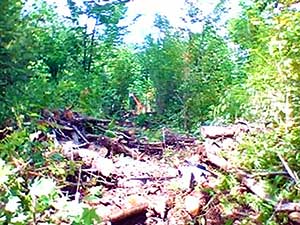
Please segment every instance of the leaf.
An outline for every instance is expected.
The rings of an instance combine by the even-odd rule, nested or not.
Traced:
[[[84,208],[80,222],[72,223],[75,225],[75,224],[78,225],[87,225],[96,224],[93,222],[99,222],[100,224],[101,220],[100,218],[97,214],[95,209]]]
[[[55,153],[51,155],[51,159],[55,161],[59,161],[59,162],[64,160],[64,157],[59,153]]]
[[[3,186],[1,185],[8,181],[8,177],[12,172],[10,167],[5,164],[5,160],[4,162],[1,158],[0,161],[0,186]]]
[[[51,179],[46,178],[42,178],[40,179],[35,179],[30,188],[30,195],[33,196],[39,197],[43,196],[47,196],[54,192],[56,189],[56,183]]]
[[[11,212],[15,212],[18,208],[20,205],[20,201],[19,197],[15,196],[12,196],[12,198],[11,196],[5,206],[5,210]]]

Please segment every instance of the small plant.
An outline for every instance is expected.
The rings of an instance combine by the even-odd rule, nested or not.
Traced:
[[[68,199],[61,191],[59,186],[65,181],[67,174],[73,174],[72,167],[72,162],[68,162],[53,147],[50,141],[35,142],[30,136],[28,128],[24,128],[13,133],[0,142],[1,155],[0,162],[0,200],[1,204],[0,211],[0,222],[19,225],[24,224],[38,224],[42,223],[51,224],[60,224],[65,221],[69,224],[87,224],[100,223],[100,219],[95,210],[88,205],[75,200]],[[96,190],[89,196],[97,196],[98,192]],[[49,174],[52,178],[48,178]]]

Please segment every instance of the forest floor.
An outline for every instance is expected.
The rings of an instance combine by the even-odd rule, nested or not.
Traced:
[[[78,113],[66,110],[52,112],[44,110],[39,124],[51,128],[46,131],[38,131],[30,135],[31,142],[43,142],[51,140],[54,144],[51,151],[43,153],[46,157],[50,157],[58,153],[63,155],[66,159],[73,162],[73,172],[66,176],[65,180],[57,182],[63,184],[62,192],[72,200],[83,203],[90,207],[94,208],[102,220],[101,224],[129,225],[154,224],[178,225],[183,224],[200,224],[213,225],[224,224],[229,220],[233,224],[238,224],[246,217],[252,224],[259,224],[260,213],[245,205],[238,205],[228,211],[222,204],[232,190],[220,187],[225,175],[232,174],[236,175],[240,183],[234,193],[242,194],[249,192],[268,202],[269,198],[259,181],[245,171],[237,168],[228,158],[224,157],[224,151],[233,152],[244,135],[248,135],[252,128],[246,123],[242,122],[229,126],[207,126],[201,128],[202,138],[198,138],[176,133],[166,128],[161,129],[161,139],[154,141],[143,135],[144,128],[137,127],[131,120],[115,121],[98,119],[84,116]]]

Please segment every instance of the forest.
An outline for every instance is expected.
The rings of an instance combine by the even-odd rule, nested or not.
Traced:
[[[300,4],[294,0],[240,0],[240,14],[230,18],[230,0],[218,0],[213,10],[207,14],[201,6],[201,0],[185,0],[184,16],[180,26],[174,26],[164,14],[156,14],[152,22],[157,34],[149,32],[141,43],[127,43],[125,37],[131,33],[130,29],[143,15],[138,15],[130,20],[127,16],[129,0],[65,0],[71,15],[63,16],[58,13],[57,8],[46,0],[0,0],[0,124],[0,224],[26,224],[39,225],[54,224],[173,225],[196,224],[200,225],[277,224],[300,224],[300,69]],[[191,29],[191,25],[202,26],[201,32]],[[83,22],[83,17],[95,22]]]

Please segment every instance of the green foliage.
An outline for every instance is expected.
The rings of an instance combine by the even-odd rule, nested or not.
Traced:
[[[28,25],[28,19],[21,17],[21,13],[23,5],[23,1],[16,0],[12,1],[6,0],[0,1],[0,10],[6,13],[2,13],[0,17],[0,34],[1,38],[0,45],[0,65],[1,69],[0,80],[0,106],[6,103],[7,99],[2,97],[6,96],[5,95],[5,91],[11,87],[17,81],[26,81],[30,75],[30,71],[26,68],[30,61],[36,58],[35,57],[34,50],[36,46]]]
[[[25,127],[21,130],[13,133],[0,142],[1,155],[0,162],[0,199],[2,206],[0,209],[0,221],[4,223],[14,224],[43,223],[59,224],[63,221],[67,221],[70,224],[90,224],[101,221],[94,208],[92,210],[88,205],[74,201],[68,200],[61,192],[58,187],[62,185],[55,182],[53,178],[57,178],[62,181],[65,180],[67,175],[72,173],[72,163],[63,157],[55,150],[50,142],[36,142],[33,137],[35,133],[31,134],[30,129]],[[43,168],[40,173],[36,172],[39,167]],[[40,174],[39,178],[29,174]],[[52,176],[52,179],[47,177]]]
[[[299,12],[293,10],[286,7],[281,8],[277,13],[273,7],[272,1],[264,3],[267,4],[262,8],[258,1],[253,1],[253,4],[246,7],[242,18],[234,20],[231,27],[233,40],[237,42],[242,48],[248,51],[246,69],[248,76],[245,88],[252,97],[249,106],[248,115],[253,118],[260,117],[264,120],[270,120],[276,124],[285,123],[289,127],[297,117],[291,118],[298,114],[291,111],[295,110],[298,111],[299,105],[293,100],[298,98],[298,90],[296,85],[299,81],[299,74],[297,70],[294,66],[298,64],[297,47],[299,33],[297,23],[299,19]]]
[[[132,109],[129,103],[128,94],[133,93],[149,108],[155,109],[162,118],[169,118],[185,128],[190,128],[201,120],[212,120],[213,109],[219,102],[220,97],[232,82],[232,75],[233,67],[228,48],[222,38],[218,36],[212,25],[207,24],[202,34],[191,34],[187,41],[181,33],[171,26],[165,17],[158,15],[155,21],[155,26],[161,31],[161,38],[156,40],[150,37],[145,41],[144,49],[137,54],[132,50],[125,47],[118,47],[117,44],[123,43],[121,38],[125,29],[118,24],[123,19],[126,8],[123,3],[98,5],[93,0],[83,6],[77,6],[75,2],[68,1],[71,12],[72,27],[64,24],[65,20],[59,19],[50,7],[43,3],[28,14],[27,18],[31,21],[30,29],[34,31],[34,36],[37,48],[35,54],[39,56],[37,60],[30,61],[28,67],[34,75],[25,83],[18,80],[14,83],[14,89],[8,89],[4,96],[7,102],[2,105],[2,118],[9,114],[13,106],[18,113],[37,112],[42,108],[59,108],[72,106],[83,112],[93,115],[108,115],[121,114],[125,110]],[[96,24],[92,33],[88,33],[87,26],[79,27],[79,16],[84,14],[96,20]],[[105,29],[99,30],[98,25],[102,25]]]
[[[189,114],[188,120],[192,120],[193,123],[197,123],[197,120],[204,121],[213,120],[212,112],[217,105],[219,105],[221,97],[223,97],[225,92],[230,88],[232,83],[236,82],[235,79],[234,63],[231,57],[231,53],[226,43],[217,33],[214,27],[208,22],[204,27],[204,29],[201,34],[196,34],[191,36],[188,44],[187,55],[188,59],[187,62],[190,66],[189,71],[186,75],[185,81],[181,88],[184,93],[181,94],[186,103],[185,107]]]
[[[280,9],[274,9],[272,1],[262,3],[259,1],[253,1],[249,4],[244,6],[244,12],[242,17],[231,22],[231,34],[232,40],[239,44],[242,51],[247,52],[244,57],[246,63],[244,67],[247,74],[247,78],[245,83],[242,87],[243,92],[238,92],[236,88],[231,89],[228,94],[223,100],[222,105],[232,105],[231,99],[238,99],[238,104],[243,107],[241,116],[255,121],[270,122],[273,124],[272,131],[255,135],[244,141],[240,147],[240,152],[237,154],[231,154],[230,158],[239,165],[251,171],[277,171],[282,170],[282,164],[277,155],[281,154],[292,170],[296,171],[297,165],[299,162],[299,155],[297,150],[299,147],[299,142],[297,136],[299,133],[299,102],[294,101],[299,98],[299,71],[293,67],[298,64],[298,58],[295,54],[298,50],[299,41],[297,37],[299,36],[297,22],[299,19],[299,12],[288,7],[289,3],[285,3]],[[265,178],[268,191],[277,201],[286,200],[292,201],[299,198],[298,184],[294,184],[291,180],[281,176],[277,176],[273,178]],[[270,205],[264,204],[260,209],[264,216],[260,219],[268,224],[287,224],[287,216],[281,215],[276,218],[268,219],[270,215]],[[257,203],[251,207],[256,207]],[[233,155],[238,156],[234,159]]]
[[[37,1],[30,10],[24,10],[24,1],[14,0],[1,0],[0,5],[1,12],[0,19],[0,65],[1,69],[0,86],[0,121],[10,117],[16,121],[14,128],[19,130],[0,142],[0,192],[3,205],[0,210],[0,220],[15,224],[36,222],[44,212],[56,209],[55,217],[44,220],[55,223],[64,219],[73,224],[90,224],[99,220],[96,212],[85,205],[64,199],[53,181],[47,178],[34,179],[26,177],[18,165],[29,165],[36,169],[47,167],[46,172],[54,176],[64,178],[66,174],[64,168],[68,165],[59,152],[50,153],[50,158],[44,156],[51,148],[51,143],[37,143],[31,140],[29,136],[33,127],[24,126],[24,121],[38,119],[38,114],[41,109],[71,107],[88,115],[117,118],[136,106],[130,105],[129,94],[134,93],[142,103],[157,113],[154,118],[147,115],[140,115],[134,120],[138,125],[148,127],[149,119],[161,122],[157,128],[166,123],[174,128],[196,129],[199,124],[221,118],[229,123],[240,116],[248,120],[271,124],[272,131],[256,134],[244,140],[237,150],[226,156],[240,167],[249,171],[277,171],[283,169],[277,153],[282,155],[292,170],[297,171],[300,157],[298,151],[300,144],[300,79],[299,74],[300,12],[293,7],[294,1],[255,0],[242,2],[242,13],[239,18],[231,20],[228,25],[230,39],[220,35],[218,26],[226,9],[226,1],[220,1],[213,14],[203,16],[195,1],[187,1],[188,9],[185,20],[192,24],[202,22],[203,30],[197,33],[190,30],[173,27],[164,15],[157,15],[154,24],[159,32],[158,39],[148,34],[144,44],[135,49],[131,49],[124,44],[122,38],[127,31],[125,26],[120,23],[124,18],[127,8],[123,2],[100,4],[96,1],[85,1],[83,5],[77,5],[75,1],[67,0],[71,13],[71,18],[60,18],[45,1]],[[260,221],[267,224],[285,223],[287,218],[283,215],[270,219],[272,212],[270,205],[250,194],[241,194],[237,192],[239,183],[234,176],[225,176],[219,188],[222,191],[231,190],[223,201],[225,212],[230,212],[239,205],[247,206],[262,213]],[[299,199],[298,185],[285,177],[275,175],[274,179],[264,178],[268,191],[276,201]],[[96,26],[81,25],[79,18],[83,15],[94,21]],[[145,134],[151,133],[153,138],[159,139],[158,132],[146,129]],[[227,46],[230,42],[235,43],[235,52]],[[45,189],[45,193],[38,193],[39,188]],[[241,223],[250,224],[250,220],[246,219]],[[75,212],[71,211],[75,207],[79,209]]]
[[[51,108],[73,107],[93,115],[111,115],[126,108],[128,92],[128,88],[137,77],[139,68],[130,50],[122,49],[118,50],[116,45],[121,43],[121,37],[125,29],[118,24],[126,11],[124,4],[111,4],[99,5],[94,2],[87,3],[84,8],[72,7],[72,21],[76,22],[79,15],[85,14],[96,20],[96,25],[92,33],[88,33],[87,27],[78,27],[79,23],[71,25],[64,19],[58,17],[50,6],[43,1],[38,1],[28,13],[23,18],[21,12],[23,4],[4,1],[1,6],[4,10],[9,4],[17,8],[9,12],[12,16],[7,18],[7,25],[13,21],[12,17],[19,17],[13,24],[15,31],[11,31],[16,34],[20,30],[31,33],[23,36],[34,39],[34,44],[27,43],[30,48],[21,49],[28,55],[33,55],[28,60],[24,56],[20,57],[26,64],[16,63],[22,65],[22,69],[28,71],[26,75],[26,82],[15,75],[15,79],[3,74],[3,100],[0,105],[1,109],[0,119],[4,119],[11,114],[12,106],[20,114],[26,114],[30,112],[37,112],[44,107]],[[5,37],[9,46],[13,46],[10,40],[13,36],[8,32]],[[14,61],[3,55],[3,64]],[[15,48],[22,48],[21,43],[16,38]],[[17,68],[12,65],[12,74],[16,74]],[[12,55],[20,50],[10,49]],[[25,21],[31,21],[24,30]],[[98,25],[104,25],[105,29],[98,29]],[[9,29],[3,26],[3,32]],[[29,71],[32,75],[28,77]]]
[[[0,221],[12,224],[36,223],[40,222],[49,223],[60,223],[60,221],[67,221],[71,224],[93,224],[93,222],[100,222],[100,218],[96,213],[95,209],[89,209],[88,206],[74,202],[68,201],[62,196],[53,180],[49,178],[33,179],[30,184],[20,177],[17,179],[14,173],[19,173],[18,169],[12,167],[4,163],[4,161],[0,160],[1,174],[0,193],[1,191],[1,201],[5,206],[0,209]]]
[[[300,13],[288,7],[288,3],[284,3],[280,9],[274,9],[273,1],[267,1],[263,4],[259,1],[252,1],[251,4],[245,5],[242,17],[231,22],[231,37],[241,47],[242,51],[246,51],[245,58],[245,70],[247,77],[243,86],[244,93],[236,93],[237,89],[231,89],[228,96],[238,99],[248,99],[248,102],[244,102],[239,103],[242,107],[242,116],[249,119],[264,122],[271,122],[272,126],[271,130],[254,135],[246,139],[239,147],[240,151],[236,154],[231,154],[230,158],[241,167],[253,172],[266,171],[278,171],[283,170],[283,165],[279,158],[279,153],[293,171],[297,171],[297,166],[299,163],[299,155],[297,150],[299,147],[299,143],[297,135],[299,132],[299,102],[294,101],[299,98],[299,71],[293,66],[298,64],[298,57],[294,54],[297,54],[299,42],[298,38],[299,34],[297,23]],[[268,193],[274,197],[275,201],[289,200],[293,201],[300,198],[298,187],[299,184],[294,184],[292,180],[280,175],[273,177],[264,177]],[[268,224],[286,224],[287,220],[286,215],[280,215],[275,218],[270,216],[270,205],[264,204],[259,209],[263,214],[261,220]],[[229,99],[224,98],[224,104],[230,105],[230,98],[226,97]],[[258,202],[250,207],[259,206]]]
[[[248,93],[243,84],[238,84],[234,85],[225,91],[223,96],[221,98],[220,96],[220,101],[218,105],[215,107],[213,112],[214,118],[220,118],[220,117],[226,120],[227,121],[234,121],[234,119],[238,118],[245,117],[248,107],[249,98],[251,97],[250,93]]]
[[[222,104],[216,109],[216,113],[221,112],[225,117],[240,116],[253,121],[260,122],[261,126],[268,121],[271,125],[269,129],[262,128],[262,130],[245,139],[239,147],[238,152],[232,152],[227,156],[234,163],[252,173],[264,171],[280,171],[284,169],[283,164],[279,158],[280,154],[292,170],[296,172],[299,161],[298,149],[299,145],[299,116],[299,102],[294,101],[299,98],[299,71],[293,66],[298,65],[299,60],[296,55],[298,51],[299,41],[299,29],[297,24],[299,19],[299,12],[290,8],[288,2],[282,3],[281,8],[276,8],[275,1],[248,1],[243,7],[243,12],[241,17],[230,22],[231,39],[238,45],[243,64],[243,70],[246,74],[243,84],[237,84],[232,88],[228,90],[226,95],[222,100]],[[300,198],[298,187],[292,180],[284,176],[278,175],[274,177],[259,177],[264,181],[268,193],[278,202],[287,200],[292,201]],[[248,196],[242,196],[240,200],[252,208],[262,213],[260,220],[266,224],[288,224],[286,215],[271,216],[272,212],[272,205],[258,201],[254,201]]]
[[[240,192],[240,182],[237,182],[236,178],[231,175],[225,176],[219,185],[218,189],[226,192],[231,191],[224,196],[222,202],[225,212],[227,208],[228,214],[232,213],[232,208],[237,208],[241,206],[244,206],[260,213],[258,220],[265,224],[287,224],[287,217],[283,214],[274,216],[273,211],[273,204],[277,202],[286,201],[294,201],[300,199],[299,184],[294,182],[290,177],[279,175],[272,175],[272,172],[284,171],[283,165],[278,155],[282,155],[291,169],[296,172],[299,160],[299,155],[295,147],[291,145],[289,138],[285,136],[284,129],[278,128],[266,132],[259,132],[248,137],[243,141],[238,150],[226,154],[225,157],[229,158],[231,163],[254,175],[253,178],[261,181],[259,182],[264,184],[266,193],[270,195],[274,203],[272,202],[267,202],[248,192]]]

